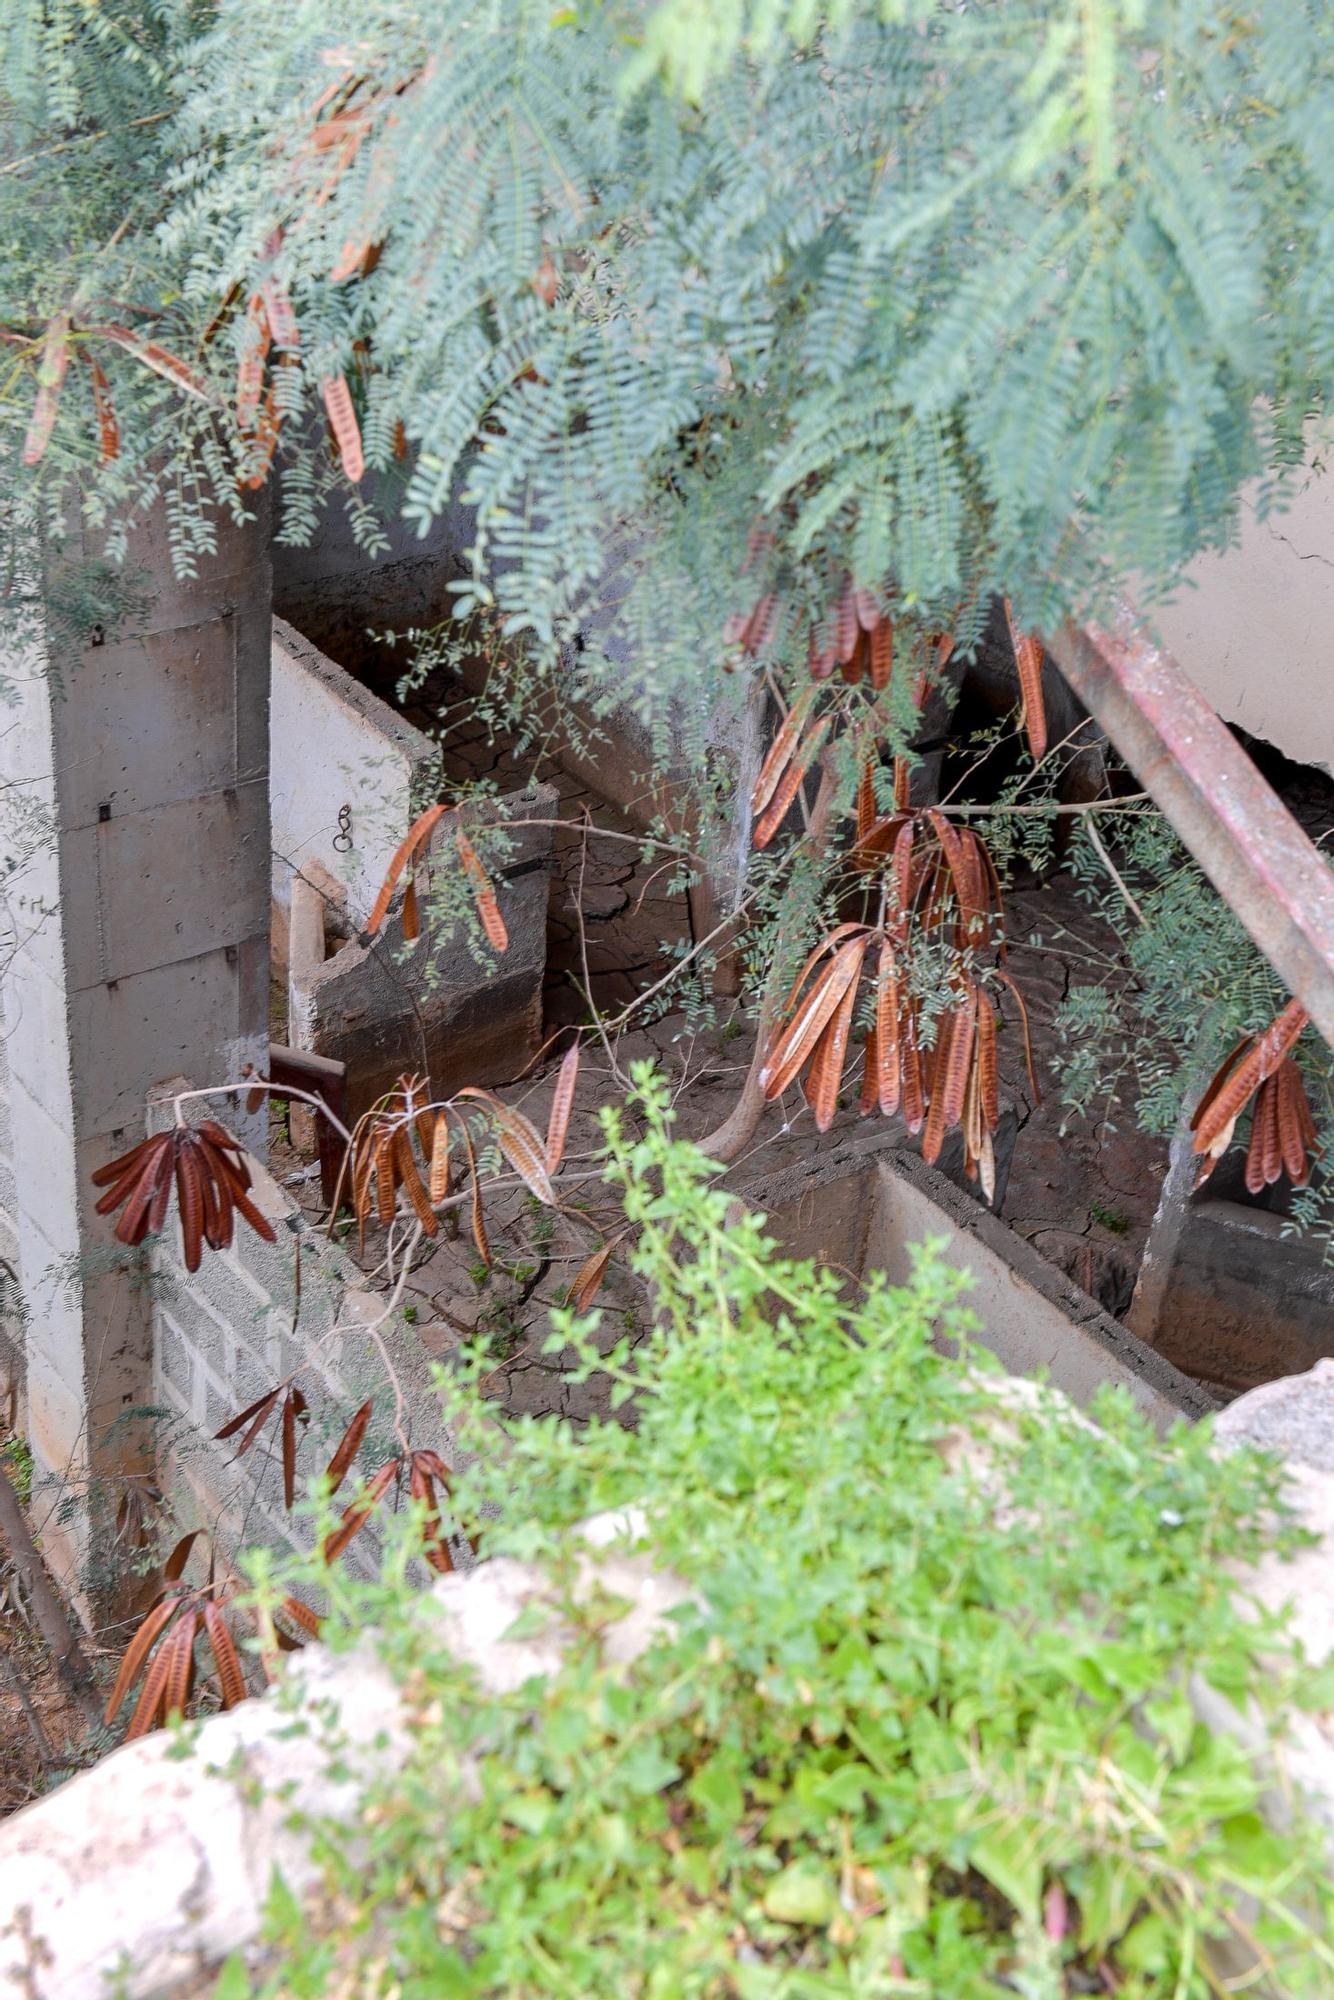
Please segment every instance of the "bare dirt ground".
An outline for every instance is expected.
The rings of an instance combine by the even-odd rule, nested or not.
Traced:
[[[89,1759],[89,1723],[80,1703],[67,1689],[53,1665],[51,1654],[29,1617],[29,1608],[5,1546],[0,1541],[0,1818],[38,1798]],[[0,1426],[0,1458],[21,1501],[26,1494],[29,1462],[23,1446]],[[25,1508],[32,1532],[39,1537],[47,1508],[37,1499]],[[86,1640],[85,1651],[90,1660],[99,1657],[98,1642]]]
[[[41,1796],[80,1760],[77,1747],[87,1733],[82,1716],[61,1687],[43,1643],[16,1611],[8,1607],[0,1616],[0,1818]]]

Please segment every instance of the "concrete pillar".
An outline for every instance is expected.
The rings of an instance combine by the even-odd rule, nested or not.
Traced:
[[[91,1172],[143,1136],[147,1091],[167,1076],[220,1079],[266,1061],[269,939],[268,700],[270,595],[267,520],[240,528],[219,521],[217,550],[185,581],[173,576],[161,511],[131,537],[125,575],[146,606],[118,620],[97,613],[96,549],[79,543],[33,565],[0,609],[0,679],[11,699],[0,711],[0,795],[6,802],[5,951],[0,970],[10,1089],[11,1208],[25,1297],[26,1424],[39,1478],[55,1474],[76,1506],[44,1519],[47,1549],[71,1578],[80,1581],[103,1474],[116,1474],[152,1448],[143,1424],[128,1414],[148,1403],[151,1372],[148,1302],[138,1258],[115,1244],[110,1224],[95,1216]]]

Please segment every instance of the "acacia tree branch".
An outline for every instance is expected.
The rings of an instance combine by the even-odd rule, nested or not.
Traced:
[[[1100,859],[1130,912],[1139,924],[1143,925],[1145,920],[1143,911],[1127,885],[1097,831],[1095,822],[1090,818],[1085,825],[1085,830]]]

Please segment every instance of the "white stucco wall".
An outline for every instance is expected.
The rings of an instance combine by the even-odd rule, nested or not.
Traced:
[[[1222,717],[1282,750],[1288,757],[1334,771],[1334,476],[1313,474],[1288,512],[1259,521],[1252,504],[1245,505],[1239,547],[1197,560],[1188,574],[1194,586],[1153,619],[1164,641]]]
[[[365,920],[395,849],[410,824],[412,776],[432,769],[437,758],[432,742],[337,666],[283,619],[273,619],[270,733],[273,897],[281,913],[289,908],[291,877],[317,863],[347,886],[349,917]],[[339,812],[345,804],[350,810],[351,849],[340,841]]]

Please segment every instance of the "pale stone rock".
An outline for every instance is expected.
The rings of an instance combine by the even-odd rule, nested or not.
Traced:
[[[319,1874],[306,1837],[292,1819],[353,1821],[365,1782],[387,1775],[406,1759],[412,1734],[404,1696],[368,1639],[344,1656],[315,1645],[304,1650],[281,1688],[192,1730],[193,1754],[179,1756],[171,1739],[160,1734],[126,1746],[0,1827],[0,1987],[34,2000],[106,2000],[108,1976],[116,1975],[118,2000],[145,2000],[180,1991],[212,1964],[255,1940],[275,1867],[297,1895],[313,1889]],[[565,1638],[547,1576],[533,1565],[501,1557],[436,1583],[445,1644],[495,1694],[557,1670]],[[608,1659],[627,1666],[646,1647],[687,1586],[619,1548],[642,1533],[642,1519],[632,1511],[595,1517],[579,1533],[595,1553],[575,1552],[574,1599],[584,1601],[597,1589],[627,1600],[630,1608],[604,1635]],[[519,1615],[539,1596],[553,1602],[552,1623],[534,1639],[506,1637]],[[342,1777],[329,1775],[334,1744]]]
[[[254,1945],[275,1867],[298,1896],[315,1891],[319,1872],[295,1817],[354,1823],[366,1782],[390,1776],[409,1754],[411,1706],[368,1639],[337,1658],[318,1645],[301,1654],[282,1689],[195,1729],[193,1753],[178,1757],[161,1735],[129,1746],[0,1827],[0,1980],[30,2000],[106,2000],[108,1976],[124,2000],[185,1999],[228,1952]],[[434,1584],[444,1645],[493,1693],[512,1692],[557,1669],[570,1636],[562,1610],[600,1593],[626,1602],[626,1611],[602,1631],[607,1660],[629,1666],[692,1595],[682,1578],[657,1570],[642,1549],[646,1518],[634,1508],[586,1521],[570,1540],[564,1585],[534,1565],[501,1556]],[[1300,1637],[1315,1662],[1334,1649],[1334,1480],[1307,1434],[1303,1455],[1289,1463],[1289,1495],[1317,1540],[1291,1564],[1268,1559],[1243,1579],[1256,1599],[1271,1608],[1295,1600]],[[1300,1790],[1334,1834],[1334,1717],[1294,1714],[1276,1739],[1258,1714],[1241,1715],[1213,1691],[1198,1685],[1191,1693],[1208,1726],[1235,1734],[1269,1770],[1267,1810],[1281,1824]],[[1004,1454],[1027,1416],[1088,1429],[1088,1422],[1058,1393],[1023,1380],[987,1381],[999,1401],[992,1435],[961,1434],[941,1444],[954,1475],[1002,1491]],[[1292,1421],[1310,1432],[1310,1389],[1324,1396],[1334,1369],[1327,1363],[1318,1382],[1270,1384],[1220,1424],[1224,1448],[1264,1423],[1266,1443],[1282,1443],[1277,1426],[1285,1402],[1302,1411]],[[549,1617],[516,1635],[516,1622],[538,1602]],[[1249,1967],[1219,1961],[1228,1976],[1249,1976]],[[340,1776],[330,1776],[335,1743]]]

